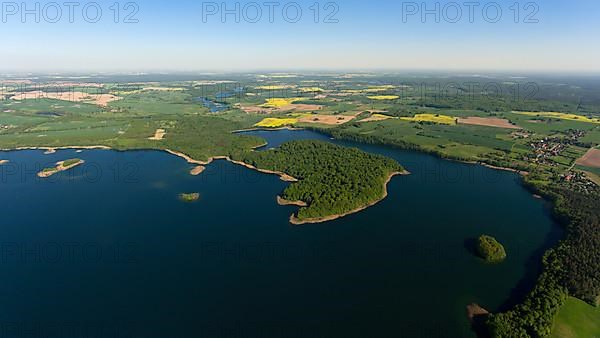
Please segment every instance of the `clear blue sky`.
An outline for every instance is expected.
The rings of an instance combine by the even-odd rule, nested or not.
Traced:
[[[319,1],[320,13],[316,17],[313,5],[317,0],[295,0],[303,12],[297,23],[291,23],[297,14],[291,1],[275,1],[281,5],[274,7],[273,24],[269,20],[269,8],[264,1],[256,1],[262,11],[262,17],[257,18],[251,1],[240,1],[240,23],[230,14],[223,23],[219,7],[213,15],[207,12],[215,9],[209,2],[144,0],[136,2],[139,11],[134,17],[139,23],[124,23],[125,16],[135,8],[123,9],[127,1],[120,2],[119,24],[114,22],[114,10],[109,9],[114,1],[96,0],[104,12],[97,23],[88,23],[96,17],[94,7],[88,7],[88,17],[82,13],[86,0],[74,8],[73,23],[69,22],[69,8],[61,5],[62,16],[57,19],[55,7],[40,8],[40,22],[36,23],[35,14],[29,14],[22,21],[23,7],[15,8],[3,2],[0,24],[3,40],[0,56],[0,70],[7,71],[210,71],[332,69],[451,69],[459,70],[600,71],[600,0],[545,0],[536,2],[538,13],[532,17],[539,23],[525,23],[527,16],[535,11],[535,7],[524,8],[528,1],[519,2],[520,13],[515,19],[514,0],[479,1],[470,23],[469,8],[459,1],[463,17],[456,19],[456,9],[448,5],[449,1],[440,1],[440,23],[432,13],[422,22],[420,6],[423,1],[344,0],[335,3],[339,11],[333,18],[339,22],[325,23],[326,17],[335,7],[324,8],[328,1]],[[496,15],[496,3],[503,11],[497,22],[492,23]],[[436,1],[425,1],[426,8],[434,9]],[[235,1],[225,1],[229,9],[235,9]],[[28,9],[35,9],[34,1],[26,1]],[[289,4],[287,18],[282,12],[285,4]],[[483,7],[488,5],[488,16],[484,16]],[[40,1],[41,7],[52,1]]]

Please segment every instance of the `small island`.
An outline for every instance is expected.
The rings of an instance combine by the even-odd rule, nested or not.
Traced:
[[[9,161],[7,160],[0,160],[0,165],[3,165],[9,163]]]
[[[71,159],[63,161],[57,162],[55,167],[50,168],[46,168],[37,174],[38,177],[43,178],[47,178],[51,176],[60,172],[69,170],[84,163],[84,161],[80,159],[76,158],[77,159]]]
[[[490,236],[486,235],[479,236],[477,247],[477,252],[480,257],[491,263],[497,263],[503,261],[507,256],[503,245],[499,243],[496,239]]]
[[[200,197],[200,194],[198,193],[182,193],[178,196],[181,201],[190,203],[193,202],[198,201]]]
[[[199,165],[190,170],[190,174],[193,176],[197,176],[204,172],[206,168],[205,166]]]

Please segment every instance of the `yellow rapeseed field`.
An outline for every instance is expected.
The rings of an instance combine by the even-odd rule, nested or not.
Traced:
[[[325,91],[321,88],[317,87],[303,87],[305,88],[300,88],[299,90],[304,93],[318,92],[322,92]]]
[[[373,93],[385,91],[390,90],[395,88],[395,86],[391,85],[383,85],[381,86],[373,86],[366,89],[364,91],[368,93]]]
[[[568,120],[590,123],[600,124],[600,118],[590,118],[585,116],[573,114],[556,112],[522,112],[514,111],[513,113],[522,115],[531,116],[537,116],[544,117],[561,119]]]
[[[265,86],[260,86],[256,87],[256,89],[263,90],[281,90],[286,89],[293,88],[293,86],[283,85],[269,85]]]
[[[303,98],[268,98],[270,99],[266,99],[266,103],[262,105],[261,106],[261,107],[266,108],[279,108],[287,106],[293,103],[294,102],[301,100]]]
[[[382,95],[378,96],[369,96],[368,98],[372,100],[395,100],[399,98],[399,96],[393,95]]]
[[[429,122],[441,124],[454,125],[456,124],[456,118],[451,116],[435,114],[418,114],[413,117],[401,117],[400,119],[402,120],[418,122]]]
[[[257,127],[272,128],[276,128],[288,125],[292,125],[298,122],[298,119],[294,118],[265,118],[260,122],[254,125]]]
[[[355,94],[370,93],[375,93],[387,91],[396,88],[395,86],[391,85],[383,85],[381,86],[373,86],[363,89],[349,89],[343,90],[343,92]]]

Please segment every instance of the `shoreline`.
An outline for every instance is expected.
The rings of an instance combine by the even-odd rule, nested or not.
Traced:
[[[283,130],[296,131],[300,131],[305,130],[305,128],[293,127],[288,126],[284,126],[284,127],[271,128],[263,127],[257,127],[246,129],[235,130],[230,133],[237,134],[255,131],[274,131]]]
[[[171,154],[185,159],[188,163],[192,164],[196,164],[199,166],[206,166],[210,164],[216,160],[225,160],[231,163],[245,167],[249,169],[257,171],[262,173],[269,174],[278,175],[282,181],[289,182],[298,182],[299,180],[289,175],[282,172],[261,169],[241,161],[237,161],[232,159],[228,156],[215,156],[211,157],[208,161],[199,161],[192,158],[188,155],[181,152],[165,149],[165,151]],[[201,170],[197,168],[194,169]]]
[[[42,146],[36,147],[28,147],[6,148],[0,149],[0,151],[10,152],[11,151],[35,150],[46,150],[49,154],[54,153],[58,150],[113,150],[109,146],[97,145],[95,146],[71,146],[49,147]]]
[[[529,172],[521,170],[511,168],[507,167],[501,167],[492,165],[482,162],[478,162],[474,163],[485,167],[491,169],[505,171],[516,173],[522,176],[526,176],[529,175]]]
[[[68,166],[64,166],[65,161],[60,161],[56,163],[56,167],[52,169],[54,170],[48,171],[41,171],[36,175],[40,178],[47,178],[64,171],[68,171],[69,170],[85,163],[84,159],[79,161]]]
[[[490,312],[476,303],[472,303],[466,306],[467,317],[472,324],[476,318],[482,316],[486,316],[490,314]]]
[[[308,207],[308,205],[306,202],[300,201],[293,201],[287,200],[278,195],[277,197],[277,201],[278,205],[283,206],[291,206],[304,207]]]
[[[482,161],[465,160],[454,157],[449,157],[439,152],[420,147],[414,148],[408,148],[396,144],[383,142],[378,142],[370,143],[363,140],[344,137],[344,136],[337,138],[322,128],[317,128],[313,129],[307,129],[329,137],[334,140],[348,141],[357,143],[358,144],[369,144],[381,146],[408,152],[412,152],[416,153],[429,155],[439,159],[449,161],[467,164],[478,165],[491,169],[511,172],[516,173],[522,176],[528,176],[529,172],[522,170],[506,167],[495,166]]]
[[[279,175],[282,181],[291,182],[298,182],[299,180],[289,175],[282,172],[260,169],[240,161],[236,161],[227,156],[215,156],[211,157],[206,161],[195,160],[190,156],[182,152],[176,151],[169,149],[127,149],[121,151],[163,151],[175,156],[182,158],[190,164],[195,164],[198,166],[192,170],[200,171],[200,166],[204,167],[210,164],[216,160],[225,160],[235,164],[243,166],[247,168],[267,174]],[[56,151],[59,150],[111,150],[120,151],[104,145],[97,145],[93,146],[71,146],[49,147],[45,146],[27,147],[5,148],[0,149],[0,151],[10,152],[13,151],[36,150]],[[253,149],[263,147],[269,143],[267,143],[253,147]],[[204,168],[198,175],[206,169]]]
[[[324,217],[302,220],[297,219],[294,213],[291,215],[289,220],[291,224],[296,225],[323,223],[344,217],[367,209],[386,199],[389,193],[387,188],[393,177],[401,175],[405,176],[411,174],[409,171],[405,170],[390,173],[383,184],[384,191],[382,196],[378,199],[368,204],[341,214],[336,214]],[[190,156],[183,153],[167,149],[166,151],[171,154],[183,158],[192,164],[200,164],[200,166],[205,166],[210,164],[216,160],[224,160],[237,165],[266,174],[278,175],[282,181],[291,183],[298,182],[299,180],[289,175],[282,172],[261,169],[241,161],[232,160],[229,156],[214,156],[205,162],[192,159]],[[277,198],[277,203],[282,206],[287,206],[308,207],[307,203],[303,201],[293,201],[287,200],[278,195]]]
[[[461,163],[475,165],[479,165],[489,169],[504,171],[510,172],[518,174],[522,176],[526,176],[529,175],[529,172],[521,170],[508,167],[504,167],[496,166],[480,161],[474,161],[458,160],[439,157],[442,159]]]
[[[353,214],[363,211],[379,203],[387,198],[388,194],[388,185],[395,176],[404,176],[412,174],[405,170],[401,172],[393,172],[389,174],[383,185],[384,191],[382,196],[378,199],[365,205],[344,213],[331,215],[326,217],[314,218],[302,220],[298,219],[294,213],[290,217],[290,223],[294,225],[314,224],[323,223],[341,218]],[[304,203],[306,202],[298,201],[300,203]]]
[[[206,167],[204,166],[198,166],[190,170],[190,175],[195,176],[197,176],[201,174],[205,171]]]
[[[55,154],[59,150],[76,150],[80,153],[84,150],[114,150],[108,146],[98,145],[93,146],[63,146],[51,147],[45,146],[27,147],[5,148],[0,149],[0,151],[5,152],[21,151],[30,150],[45,150],[44,155],[48,155]]]
[[[170,154],[185,159],[187,163],[197,165],[197,167],[190,170],[190,174],[195,176],[199,175],[205,171],[205,166],[209,165],[216,160],[224,160],[237,165],[266,174],[275,175],[279,176],[282,181],[291,183],[298,182],[298,179],[282,172],[261,169],[249,164],[231,159],[229,156],[215,156],[211,157],[206,161],[195,160],[190,156],[182,152],[176,151],[169,149],[145,149],[150,150],[164,151]],[[290,223],[295,225],[312,224],[322,223],[338,219],[364,210],[375,205],[385,199],[388,195],[387,186],[393,177],[399,175],[408,175],[411,173],[405,170],[404,172],[396,172],[391,174],[384,183],[384,193],[382,197],[377,200],[366,205],[344,213],[332,215],[325,217],[302,220],[299,220],[293,213],[290,217]],[[50,147],[20,147],[12,149],[1,149],[1,151],[40,150],[59,150],[78,149],[101,150],[112,150],[112,148],[107,146],[98,145],[96,146],[72,146]],[[513,172],[525,177],[528,172],[511,168],[494,166],[480,161],[466,161],[443,158],[442,159],[461,162],[467,164],[480,165],[490,169]],[[234,131],[231,133],[242,133],[247,131],[260,130],[270,131],[277,130],[304,130],[304,128],[280,127],[282,128],[272,129],[257,128]],[[285,203],[279,205],[289,205],[301,207],[307,206],[305,202],[301,201],[289,201],[277,196],[278,202]],[[268,143],[254,147],[253,149],[264,147]],[[145,150],[143,149],[129,149],[132,150]]]

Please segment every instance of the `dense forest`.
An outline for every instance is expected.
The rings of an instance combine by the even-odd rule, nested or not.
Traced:
[[[325,142],[315,141],[294,141],[283,144],[280,148],[261,152],[248,152],[240,154],[236,159],[262,169],[283,172],[297,178],[299,182],[291,184],[284,192],[282,196],[286,200],[307,202],[308,206],[300,209],[297,215],[298,220],[316,219],[349,212],[377,201],[384,195],[386,179],[394,172],[400,172],[404,170],[396,161],[382,156],[370,154],[354,148],[346,148]]]
[[[567,230],[567,236],[558,247],[547,252],[544,258],[544,271],[540,277],[533,291],[526,297],[525,301],[508,312],[490,315],[486,321],[489,336],[506,338],[547,337],[551,332],[554,319],[558,311],[569,295],[582,299],[596,306],[600,295],[600,225],[600,200],[598,196],[581,194],[573,190],[558,186],[550,186],[540,191],[555,200],[555,210],[558,218],[565,222]]]

